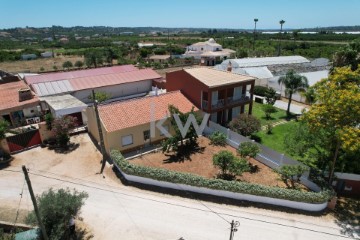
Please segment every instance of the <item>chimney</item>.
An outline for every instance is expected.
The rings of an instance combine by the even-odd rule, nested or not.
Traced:
[[[28,100],[32,99],[33,96],[32,95],[30,88],[22,88],[18,90],[19,96],[19,102]]]
[[[229,72],[232,72],[232,65],[230,59],[227,67],[227,71]]]

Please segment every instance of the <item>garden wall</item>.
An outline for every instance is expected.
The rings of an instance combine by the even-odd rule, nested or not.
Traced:
[[[312,212],[318,212],[324,210],[327,206],[328,202],[320,203],[308,203],[292,201],[283,199],[279,199],[261,196],[232,192],[228,191],[211,189],[175,183],[160,181],[148,178],[132,175],[127,174],[124,172],[122,170],[114,160],[114,165],[127,181],[160,187],[173,189],[181,191],[188,191],[201,194],[214,195],[212,196],[224,197],[233,199],[242,200],[273,205],[285,207],[307,211]]]

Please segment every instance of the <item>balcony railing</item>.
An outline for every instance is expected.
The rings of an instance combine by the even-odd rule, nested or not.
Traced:
[[[245,94],[240,96],[228,97],[227,100],[227,104],[235,104],[249,101],[250,100],[250,96],[248,96]]]
[[[212,103],[212,108],[215,109],[220,108],[225,106],[225,102],[224,99],[217,99],[219,100],[214,100]]]

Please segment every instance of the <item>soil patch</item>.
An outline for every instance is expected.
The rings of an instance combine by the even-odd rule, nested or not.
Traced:
[[[209,139],[201,136],[198,140],[200,150],[192,154],[187,158],[181,161],[173,161],[174,157],[174,153],[167,153],[157,152],[144,155],[141,157],[130,160],[130,162],[134,164],[155,167],[181,172],[185,172],[199,175],[208,178],[214,178],[219,173],[219,169],[213,167],[212,156],[222,150],[228,150],[236,154],[236,149],[228,145],[224,147],[211,145]],[[254,183],[270,186],[286,187],[284,183],[279,179],[279,175],[270,168],[254,159],[251,158],[247,160],[253,165],[258,165],[258,171],[254,173],[247,172],[242,174],[243,175],[236,178],[239,180]]]

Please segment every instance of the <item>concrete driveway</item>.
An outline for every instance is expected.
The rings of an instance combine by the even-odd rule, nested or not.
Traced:
[[[16,207],[19,202],[19,197],[24,181],[21,165],[26,164],[30,172],[30,176],[35,193],[38,194],[52,187],[56,189],[68,187],[88,192],[89,196],[81,214],[85,222],[94,235],[94,239],[158,239],[182,239],[228,239],[230,232],[230,220],[240,221],[240,226],[233,239],[287,239],[322,239],[326,240],[347,238],[340,234],[341,229],[334,223],[335,219],[331,216],[311,216],[261,209],[253,207],[240,207],[229,205],[212,203],[146,191],[122,185],[113,172],[110,166],[106,167],[104,177],[98,174],[101,156],[86,134],[72,137],[72,141],[80,144],[76,150],[67,154],[58,154],[46,149],[36,148],[17,154],[10,167],[0,170],[0,201],[3,206]],[[25,186],[24,198],[20,205],[21,209],[32,209],[30,198]]]
[[[290,112],[296,114],[302,114],[303,109],[305,109],[307,112],[308,108],[306,107],[305,107],[292,103],[290,106]],[[281,100],[277,100],[274,105],[276,107],[282,109],[286,111],[288,106],[288,102],[283,101]]]

